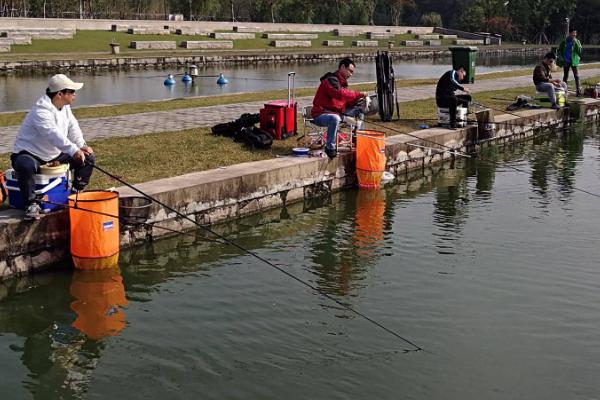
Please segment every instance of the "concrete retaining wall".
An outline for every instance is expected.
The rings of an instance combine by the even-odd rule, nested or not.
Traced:
[[[105,58],[73,59],[54,60],[0,61],[0,72],[25,71],[35,70],[52,72],[73,69],[123,69],[157,67],[176,67],[185,66],[191,63],[199,66],[216,65],[240,65],[268,63],[282,63],[332,61],[338,61],[342,58],[349,57],[357,61],[369,61],[374,59],[376,54],[373,50],[363,49],[346,52],[332,54],[324,53],[302,53],[260,54],[188,55],[166,56],[109,56]],[[448,57],[451,53],[446,49],[417,50],[394,49],[391,53],[395,60],[412,60],[422,58]],[[532,48],[528,47],[512,48],[513,49],[489,48],[480,48],[477,53],[496,56],[516,54],[542,55],[549,51],[547,47]]]
[[[233,31],[234,26],[240,26],[240,22],[214,21],[159,21],[88,19],[20,18],[11,18],[1,17],[0,22],[0,27],[7,28],[13,27],[20,28],[30,27],[35,28],[67,28],[83,30],[110,30],[112,25],[116,24],[130,27],[136,26],[163,27],[167,22],[171,29],[186,27],[200,27],[212,32],[228,30]],[[330,32],[336,29],[341,29],[339,24],[305,24],[283,23],[268,23],[252,22],[252,27],[257,27],[259,32]],[[433,32],[433,27],[388,26],[344,25],[342,29],[359,30],[363,33],[367,30],[371,31],[375,30],[388,31],[398,35],[410,32],[417,34]]]
[[[222,169],[200,172],[136,185],[143,191],[203,224],[212,224],[230,220],[294,202],[322,196],[355,184],[354,153],[346,153],[332,160],[325,158],[303,158],[287,157],[236,165]],[[569,109],[556,110],[523,110],[517,115],[501,115],[496,117],[497,131],[490,137],[483,137],[475,126],[454,130],[436,128],[412,132],[417,138],[405,134],[386,138],[387,169],[399,175],[454,157],[449,152],[436,152],[411,146],[411,144],[432,147],[432,142],[460,151],[471,151],[487,145],[508,143],[530,138],[541,127],[561,127],[569,122]],[[0,212],[0,279],[25,274],[42,268],[66,257],[68,242],[68,220],[66,212],[53,213],[36,222],[21,222],[22,211],[9,210]],[[127,246],[151,238],[166,235],[157,225],[178,230],[192,228],[192,223],[155,204],[151,211],[151,222],[155,223],[155,227],[122,232],[122,245]],[[600,121],[600,100],[581,99],[573,102],[571,115],[590,121]],[[117,188],[122,196],[137,195],[131,189]]]

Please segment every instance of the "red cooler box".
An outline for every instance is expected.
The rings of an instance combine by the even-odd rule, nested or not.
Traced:
[[[295,79],[295,71],[288,73],[288,100],[279,100],[270,102],[265,104],[263,109],[260,110],[260,128],[270,132],[274,138],[279,140],[284,139],[297,133],[297,104],[294,99]]]

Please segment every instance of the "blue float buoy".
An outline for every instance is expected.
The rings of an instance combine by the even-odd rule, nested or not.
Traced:
[[[182,78],[182,82],[187,83],[188,83],[192,82],[192,77],[190,75],[186,74],[184,74],[184,76]]]
[[[229,82],[224,76],[221,72],[217,80],[217,84],[221,85],[228,84]]]
[[[164,84],[164,85],[169,86],[175,85],[176,82],[172,74],[169,74],[167,78],[165,79]]]

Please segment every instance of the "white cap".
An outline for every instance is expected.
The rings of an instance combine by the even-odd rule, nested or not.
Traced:
[[[83,83],[74,82],[65,75],[63,74],[56,74],[49,80],[48,84],[48,88],[51,93],[57,92],[66,89],[74,90],[78,90],[83,87]]]

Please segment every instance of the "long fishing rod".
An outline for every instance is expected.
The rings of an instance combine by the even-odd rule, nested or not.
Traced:
[[[71,206],[67,204],[64,204],[41,199],[41,202],[52,205],[59,206],[68,209],[73,209],[90,213],[104,216],[117,219],[125,224],[128,224],[127,217],[123,217],[90,209],[82,208],[78,206]],[[188,236],[198,238],[194,233],[188,232],[173,229],[141,221],[137,221],[133,224],[138,225],[142,225],[146,226],[150,228],[156,228],[168,231],[174,233]],[[221,241],[214,239],[203,237],[200,239],[206,240],[212,242],[223,244]],[[77,204],[77,201],[74,203]]]
[[[195,225],[208,232],[220,239],[226,244],[233,246],[243,252],[252,256],[289,277],[294,280],[340,306],[346,310],[355,314],[397,338],[414,347],[416,349],[403,349],[404,353],[415,351],[424,351],[424,349],[408,339],[405,338],[391,329],[353,308],[345,304],[313,285],[307,282],[278,266],[263,257],[216,232],[208,227],[201,224],[188,216],[169,206],[163,202],[128,183],[95,164],[92,164],[93,167],[106,175],[158,204],[182,218],[190,221]]]

